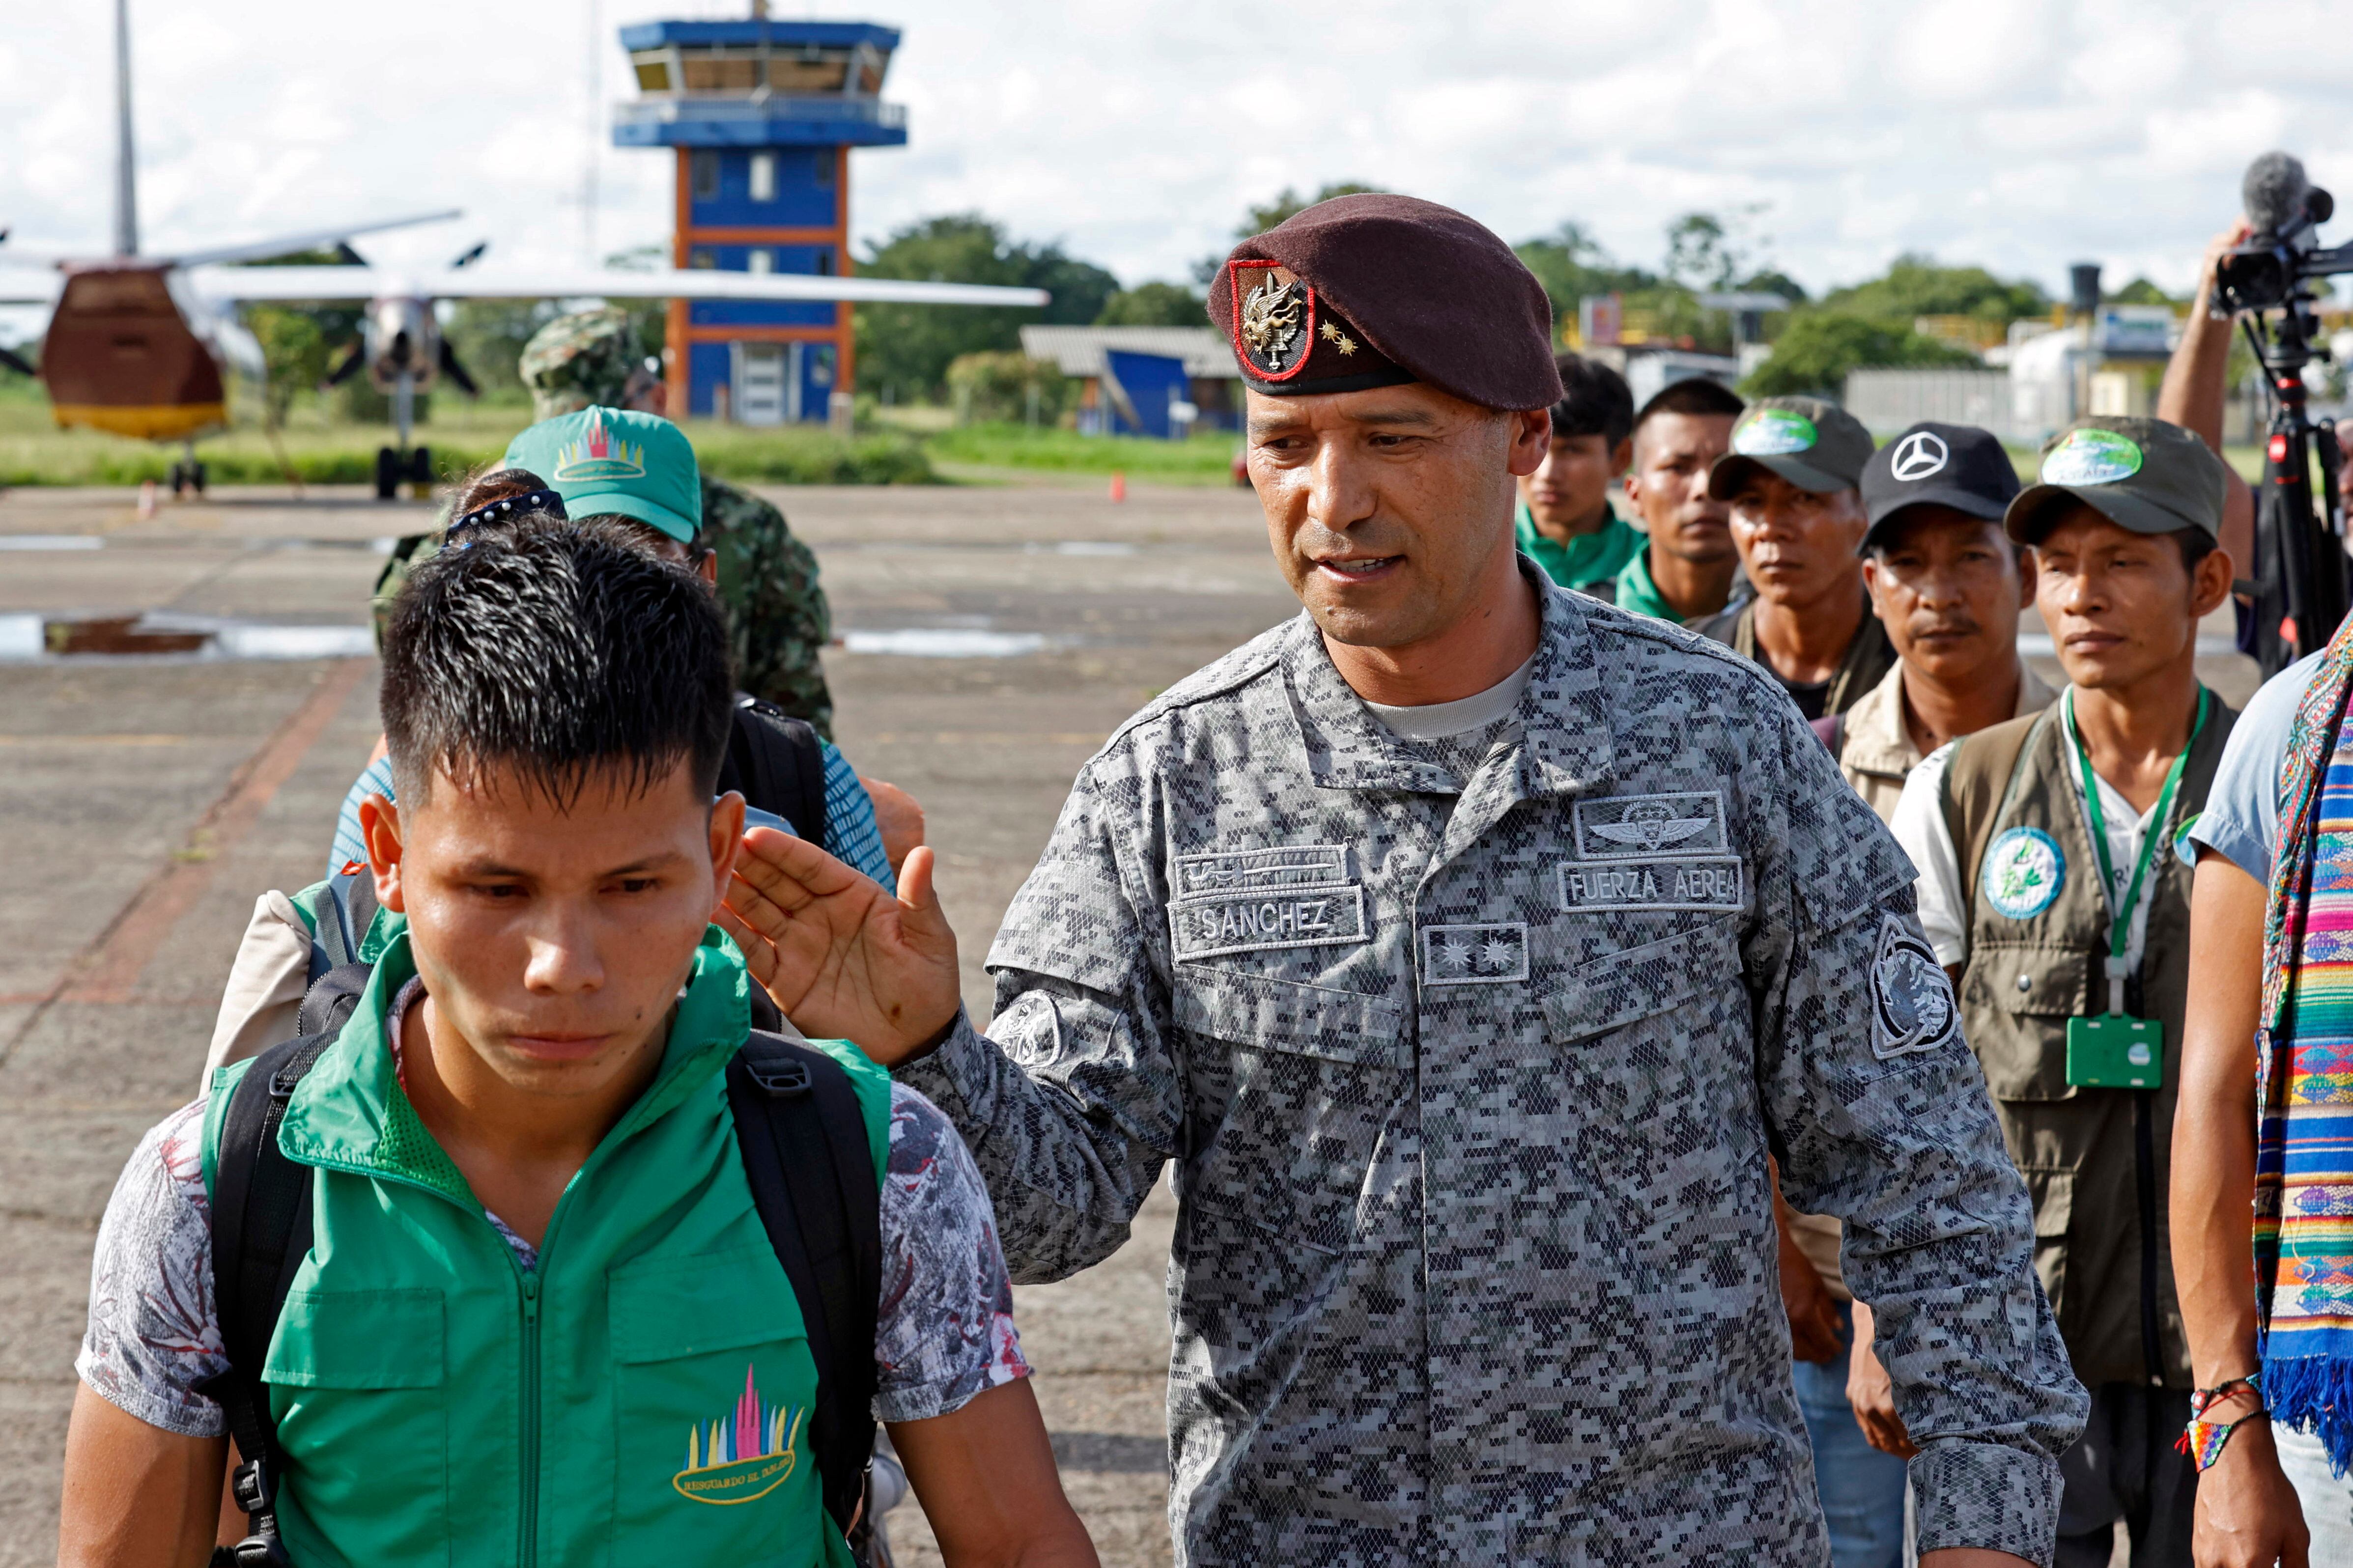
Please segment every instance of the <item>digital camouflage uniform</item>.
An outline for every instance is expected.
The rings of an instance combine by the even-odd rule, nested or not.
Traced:
[[[813,552],[792,533],[784,515],[772,502],[702,474],[702,522],[700,539],[717,557],[716,590],[729,629],[737,689],[768,700],[830,738],[831,702],[819,656],[831,636],[829,612]],[[610,308],[562,316],[535,333],[522,355],[518,372],[533,395],[535,420],[545,420],[594,405],[622,406],[631,373],[643,365],[643,354],[626,313]],[[436,534],[414,542],[404,540],[378,581],[375,606],[379,641],[390,605],[408,574],[434,552]]]
[[[999,1013],[988,1038],[962,1018],[941,1048],[899,1071],[955,1119],[985,1171],[1017,1279],[1059,1279],[1112,1254],[1166,1162],[1180,1205],[1172,1263],[1171,1516],[1180,1563],[1825,1564],[1828,1557],[1778,1281],[1768,1152],[1793,1204],[1846,1218],[1849,1279],[1870,1302],[1912,1437],[1921,1547],[1977,1544],[2049,1563],[2064,1450],[2086,1408],[2032,1268],[2032,1215],[1915,911],[1911,866],[1767,675],[1685,631],[1547,589],[1533,677],[1514,715],[1469,746],[1416,745],[1383,727],[1344,681],[1303,615],[1187,679],[1134,717],[1086,766],[990,953]]]

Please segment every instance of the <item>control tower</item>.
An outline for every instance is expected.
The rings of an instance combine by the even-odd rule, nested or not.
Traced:
[[[756,4],[754,16],[739,21],[663,21],[624,26],[618,36],[630,58],[639,96],[617,107],[612,137],[617,147],[671,147],[676,158],[674,267],[833,275],[849,272],[849,152],[853,147],[905,145],[905,109],[879,96],[901,34],[893,28],[861,23],[773,20]],[[851,306],[846,302],[673,301],[670,304],[666,336],[669,406],[675,413],[760,425],[826,420],[831,395],[853,385]]]

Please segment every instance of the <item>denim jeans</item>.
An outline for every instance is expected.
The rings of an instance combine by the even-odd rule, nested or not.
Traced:
[[[1907,1469],[1906,1461],[1870,1447],[1846,1398],[1847,1355],[1843,1353],[1829,1363],[1793,1363],[1796,1390],[1812,1448],[1819,1491],[1831,1540],[1833,1568],[1903,1568]],[[1851,1347],[1852,1339],[1851,1310],[1841,1305],[1842,1343]]]
[[[2272,1433],[2284,1473],[2296,1490],[2306,1523],[2311,1536],[2308,1561],[2316,1568],[2337,1564],[2353,1564],[2353,1477],[2340,1479],[2332,1475],[2327,1452],[2315,1436],[2275,1424]]]

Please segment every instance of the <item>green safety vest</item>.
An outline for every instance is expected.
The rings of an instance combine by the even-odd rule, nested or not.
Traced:
[[[388,942],[348,1026],[296,1088],[279,1138],[285,1155],[315,1170],[312,1249],[300,1267],[269,1346],[264,1375],[286,1462],[277,1498],[280,1531],[299,1564],[754,1563],[849,1567],[849,1552],[824,1512],[807,1429],[818,1377],[796,1297],[755,1210],[726,1096],[723,1068],[748,1034],[748,978],[732,943],[713,926],[698,953],[655,1079],[572,1178],[543,1236],[536,1271],[526,1272],[400,1089],[384,1030],[387,1003],[416,971],[405,929]],[[817,1042],[848,1069],[866,1122],[878,1184],[888,1155],[889,1076],[847,1044]],[[230,1090],[249,1062],[222,1068],[211,1094],[202,1157],[209,1192]]]

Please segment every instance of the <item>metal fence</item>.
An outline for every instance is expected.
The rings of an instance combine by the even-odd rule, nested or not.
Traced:
[[[1978,426],[2007,441],[2031,444],[2042,438],[2047,421],[2038,417],[2030,430],[2018,420],[2012,377],[2002,371],[1870,369],[1851,372],[1844,384],[1843,406],[1882,437],[1924,419]]]

